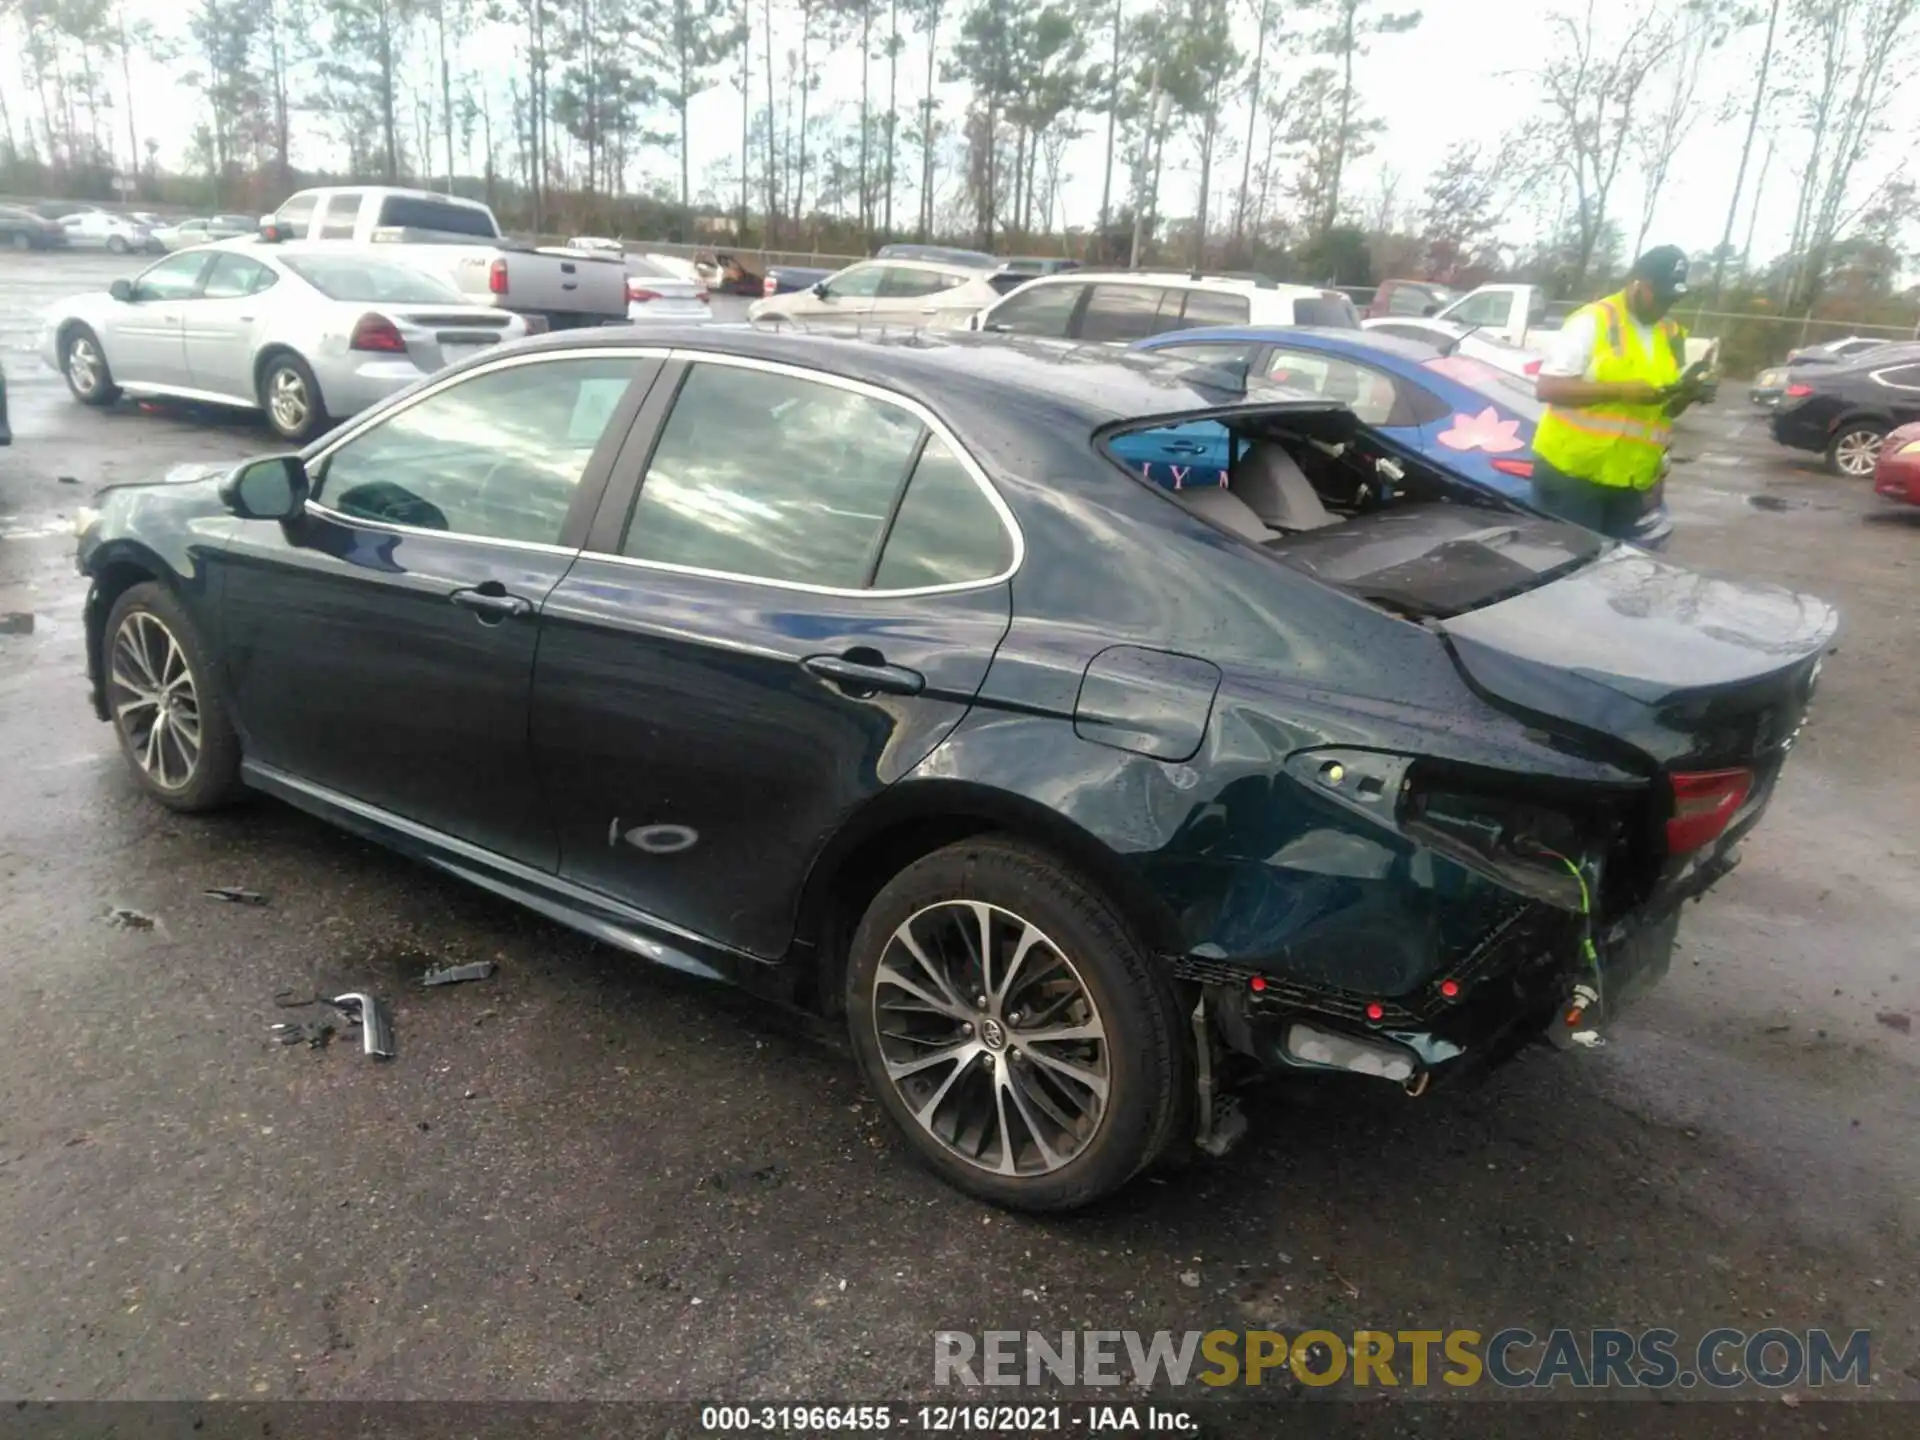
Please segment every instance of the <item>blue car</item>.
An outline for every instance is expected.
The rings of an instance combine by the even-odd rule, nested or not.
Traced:
[[[1173,331],[1139,341],[1131,348],[1239,370],[1244,365],[1246,377],[1345,402],[1363,422],[1411,453],[1460,478],[1527,504],[1532,500],[1533,432],[1544,410],[1530,382],[1471,358],[1375,331],[1298,327],[1226,327]],[[1159,484],[1175,489],[1224,484],[1229,458],[1227,428],[1210,420],[1131,434],[1112,441],[1113,451]],[[1671,520],[1658,486],[1633,540],[1647,549],[1663,549],[1671,535]]]

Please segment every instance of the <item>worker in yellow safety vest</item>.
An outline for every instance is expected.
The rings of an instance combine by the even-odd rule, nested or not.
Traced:
[[[1687,289],[1687,257],[1679,247],[1663,246],[1648,251],[1634,263],[1624,288],[1573,313],[1556,337],[1536,376],[1536,395],[1548,407],[1534,433],[1533,503],[1546,512],[1616,538],[1630,539],[1662,475],[1674,418],[1701,397],[1697,381],[1686,376],[1683,329],[1665,316]]]

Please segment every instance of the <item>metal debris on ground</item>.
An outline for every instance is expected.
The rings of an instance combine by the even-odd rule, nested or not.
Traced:
[[[22,635],[34,633],[35,615],[31,612],[8,612],[0,615],[0,634]]]
[[[1911,1033],[1912,1027],[1911,1015],[1907,1012],[1899,1011],[1882,1011],[1876,1013],[1875,1017],[1878,1023],[1901,1033]]]
[[[146,931],[154,929],[157,923],[153,917],[128,907],[113,907],[108,912],[106,917],[109,924],[125,929]]]
[[[207,888],[202,892],[206,897],[232,903],[258,906],[267,904],[267,897],[261,893],[238,887],[216,886]]]
[[[496,971],[496,964],[490,960],[428,969],[421,977],[420,984],[429,987],[489,979]]]
[[[347,1016],[350,1023],[358,1023],[361,1028],[364,1053],[374,1058],[389,1059],[394,1055],[391,1020],[384,1004],[376,997],[364,992],[351,992],[334,997],[330,1002]]]

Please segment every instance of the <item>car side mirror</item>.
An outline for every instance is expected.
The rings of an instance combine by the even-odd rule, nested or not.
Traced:
[[[1434,302],[1426,305],[1423,309],[1421,313],[1423,317],[1430,317],[1436,315],[1441,308],[1440,303]]]
[[[222,483],[219,492],[223,503],[236,515],[244,519],[289,520],[302,514],[311,488],[303,460],[297,455],[277,455],[245,462],[230,473]]]
[[[812,292],[817,298],[824,299],[829,298],[830,290],[829,283],[823,280],[815,284],[812,288]]]
[[[129,304],[133,299],[133,289],[132,282],[125,278],[119,278],[111,282],[109,289],[110,296],[117,301]]]

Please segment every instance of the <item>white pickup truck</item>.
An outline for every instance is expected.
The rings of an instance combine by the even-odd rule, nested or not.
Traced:
[[[628,313],[625,265],[620,256],[520,245],[506,238],[487,205],[434,192],[385,187],[317,187],[297,192],[261,222],[261,241],[294,240],[378,246],[418,268],[441,275],[473,301],[527,316],[535,328],[564,329],[624,322]]]
[[[1434,318],[1474,326],[1515,345],[1538,350],[1548,348],[1550,337],[1580,305],[1576,303],[1551,302],[1541,287],[1524,284],[1490,284],[1477,288],[1439,311]],[[1718,378],[1719,340],[1689,336],[1684,343],[1688,366],[1705,361],[1710,389]]]

